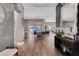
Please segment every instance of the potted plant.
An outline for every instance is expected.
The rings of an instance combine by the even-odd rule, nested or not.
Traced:
[[[64,31],[63,30],[61,31],[59,30],[56,34],[57,36],[61,36],[64,35]]]

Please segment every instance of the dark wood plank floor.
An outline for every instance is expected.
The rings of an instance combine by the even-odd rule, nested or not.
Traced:
[[[57,56],[61,55],[57,49],[55,48],[54,43],[54,34],[52,33],[48,34],[50,35],[45,35],[42,37],[37,38],[37,37],[32,34],[30,34],[28,40],[25,44],[21,46],[17,46],[18,48],[18,55],[21,56]]]

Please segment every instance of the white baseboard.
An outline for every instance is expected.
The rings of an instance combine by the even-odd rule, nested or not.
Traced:
[[[22,42],[18,42],[14,44],[16,45],[22,45],[26,42],[23,41]]]

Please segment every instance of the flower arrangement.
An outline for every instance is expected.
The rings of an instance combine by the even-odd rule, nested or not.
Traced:
[[[62,29],[58,29],[56,32],[57,37],[58,36],[61,36],[65,34],[64,30]]]

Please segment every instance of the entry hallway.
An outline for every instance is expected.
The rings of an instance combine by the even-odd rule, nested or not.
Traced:
[[[28,40],[24,40],[27,42],[22,46],[18,46],[18,55],[21,56],[56,56],[61,55],[54,46],[54,34],[52,33],[48,34],[46,34],[41,37],[36,38],[38,37],[37,36],[32,34],[29,34],[29,36]]]

